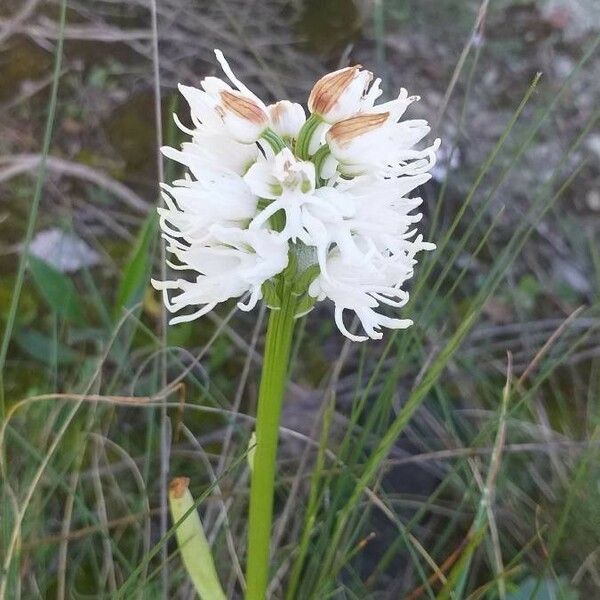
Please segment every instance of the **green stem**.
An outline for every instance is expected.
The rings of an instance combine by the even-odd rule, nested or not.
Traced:
[[[298,158],[302,160],[308,160],[310,157],[309,149],[311,140],[316,130],[323,121],[323,119],[319,114],[312,113],[300,130],[296,144],[295,151]]]
[[[281,309],[271,311],[268,324],[264,360],[259,392],[256,426],[256,443],[251,483],[247,567],[247,583],[246,600],[265,600],[269,572],[270,544],[277,446],[280,417],[288,370],[295,319],[295,299],[291,292],[291,285],[284,280],[281,284]]]
[[[268,128],[262,133],[261,138],[263,139],[268,143],[276,154],[283,150],[287,146],[284,140],[271,129]]]
[[[331,154],[329,146],[325,144],[316,151],[312,157],[312,161],[315,166],[316,175],[318,180],[318,185],[323,185],[323,180],[321,173],[322,169],[325,162],[330,155]]]

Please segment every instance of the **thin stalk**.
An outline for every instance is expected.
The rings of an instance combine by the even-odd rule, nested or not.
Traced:
[[[321,172],[324,164],[327,159],[331,153],[330,149],[328,145],[323,145],[316,151],[312,158],[315,168],[316,174],[319,180],[319,185],[324,185],[323,179],[321,176]]]
[[[476,516],[471,528],[471,535],[474,536],[486,526],[486,518],[489,523],[490,508],[493,504],[493,499],[495,483],[500,467],[501,456],[506,436],[506,420],[511,393],[512,379],[512,356],[509,352],[506,383],[503,392],[497,431],[486,482],[483,486]],[[472,546],[471,551],[464,553],[464,562],[458,570],[458,577],[454,591],[455,598],[464,598],[470,572],[471,563],[476,546]],[[498,583],[501,599],[506,596],[504,581],[502,577],[502,569],[500,569]]]
[[[256,444],[251,484],[247,564],[247,600],[265,600],[268,582],[276,458],[280,417],[288,370],[295,320],[295,299],[291,292],[291,284],[282,281],[281,308],[277,310],[272,310],[269,318],[262,374],[259,391],[256,427]]]
[[[310,157],[310,144],[312,137],[318,128],[323,122],[323,118],[319,115],[313,112],[302,127],[299,133],[295,148],[296,156],[302,160],[308,160]]]
[[[154,108],[157,171],[159,183],[165,181],[162,155],[160,149],[163,143],[161,93],[159,48],[158,43],[158,33],[157,0],[149,0],[151,19],[153,82]],[[164,396],[160,412],[160,428],[159,432],[160,440],[159,450],[160,464],[159,470],[160,492],[160,506],[159,531],[161,539],[165,537],[168,527],[168,484],[170,441],[170,423],[166,406],[167,397]],[[159,324],[160,330],[160,344],[161,350],[158,361],[161,389],[165,389],[167,385],[167,318],[166,309],[162,308]],[[161,595],[167,598],[169,589],[168,554],[168,549],[165,544],[161,549],[160,557],[161,567]],[[165,240],[161,238],[160,251],[160,274],[162,280],[166,280],[166,259],[167,255]],[[164,204],[159,193],[158,198],[159,205]]]
[[[64,31],[66,22],[67,0],[62,0],[60,5],[59,28],[59,34],[55,52],[51,91],[49,100],[40,161],[24,239],[20,258],[5,327],[0,344],[0,423],[4,421],[6,413],[5,382],[5,369],[9,346],[12,336],[25,277],[29,253],[29,249],[35,228],[42,194],[46,176],[46,166],[51,144],[54,127],[58,101],[58,94],[63,58]],[[4,517],[0,531],[0,546],[4,552],[12,552],[12,536],[10,531],[9,516],[12,512],[6,490],[4,488],[0,496],[0,511]],[[10,589],[11,571],[3,569],[0,575],[0,598],[5,597],[6,588]],[[0,463],[5,461],[4,448],[0,448]],[[18,512],[15,516],[15,528],[20,525]]]
[[[59,34],[55,54],[52,84],[48,108],[41,154],[32,202],[29,213],[26,230],[14,286],[12,292],[10,305],[5,327],[0,346],[0,421],[4,418],[6,411],[4,389],[4,369],[15,322],[26,270],[30,245],[35,228],[39,206],[45,180],[47,159],[50,149],[57,107],[59,83],[62,68],[63,54],[64,32],[66,20],[66,0],[62,0],[60,8],[59,27]]]
[[[286,600],[294,600],[299,583],[301,574],[309,547],[310,539],[313,532],[318,509],[320,481],[325,464],[325,453],[335,406],[335,392],[332,391],[329,403],[325,411],[318,452],[315,467],[312,474],[308,504],[304,527],[299,545],[299,551],[293,566],[288,586],[285,597]]]
[[[272,130],[268,128],[263,132],[261,137],[268,143],[276,154],[282,150],[287,147],[287,146],[283,138],[282,138],[276,133]]]

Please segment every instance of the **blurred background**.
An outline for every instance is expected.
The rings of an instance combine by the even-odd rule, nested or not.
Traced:
[[[418,269],[428,273],[412,311],[422,317],[409,341],[386,348],[386,340],[348,347],[333,325],[332,306],[320,305],[302,324],[283,423],[294,435],[282,435],[282,486],[278,493],[278,549],[273,598],[284,597],[279,586],[290,575],[286,561],[299,538],[313,459],[305,438],[319,439],[315,421],[332,389],[337,397],[328,443],[350,461],[348,422],[359,432],[358,469],[438,353],[471,315],[472,302],[483,289],[490,292],[373,482],[394,518],[370,506],[346,540],[351,553],[330,596],[319,590],[318,559],[326,549],[326,527],[315,535],[314,561],[306,561],[297,598],[434,598],[462,555],[490,472],[492,448],[503,448],[502,467],[494,475],[495,513],[482,544],[468,556],[468,590],[485,598],[600,598],[600,468],[597,463],[600,417],[600,84],[600,3],[595,0],[109,0],[68,0],[65,26],[60,25],[60,2],[51,0],[2,0],[0,16],[0,320],[10,339],[3,358],[3,391],[6,410],[24,400],[4,433],[4,506],[19,534],[10,566],[11,589],[22,598],[98,597],[124,586],[160,536],[160,476],[167,469],[158,445],[159,410],[121,405],[126,397],[153,395],[166,381],[184,383],[173,393],[173,403],[213,406],[215,413],[169,408],[171,474],[188,474],[197,495],[222,475],[221,489],[202,514],[230,597],[240,593],[237,559],[242,563],[247,474],[225,470],[247,446],[249,423],[230,414],[253,412],[264,330],[264,313],[235,314],[233,303],[201,320],[168,330],[168,357],[160,349],[161,303],[147,282],[160,263],[154,208],[158,202],[157,112],[165,144],[177,145],[184,139],[171,122],[175,111],[187,122],[186,106],[176,92],[177,82],[193,85],[218,72],[212,48],[221,48],[238,76],[268,103],[284,97],[304,104],[312,84],[327,71],[358,62],[382,77],[385,100],[404,88],[422,98],[410,115],[428,119],[444,144],[433,180],[422,190],[425,238],[448,241]],[[157,565],[151,560],[136,581],[144,598],[163,597]],[[504,252],[525,222],[528,235],[493,287],[487,287]],[[319,489],[322,514],[336,506],[324,491],[343,498],[345,479],[329,473]],[[191,597],[176,556],[169,564],[168,598]],[[28,222],[34,228],[15,317],[11,313]],[[499,415],[509,352],[513,361],[509,374],[518,384],[506,418]],[[58,40],[65,42],[59,73],[52,74]],[[73,394],[105,394],[112,401],[84,402]],[[42,144],[49,114],[53,127],[46,157]],[[517,116],[516,112],[538,73],[543,74]],[[173,164],[164,166],[167,180],[181,174]],[[50,101],[53,80],[59,81],[56,107]],[[529,210],[538,203],[545,210],[533,219]],[[151,26],[154,6],[158,38]]]

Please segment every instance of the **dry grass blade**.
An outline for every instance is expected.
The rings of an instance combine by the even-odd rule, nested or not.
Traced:
[[[46,169],[57,174],[76,178],[95,185],[107,191],[140,213],[146,214],[149,207],[148,203],[131,189],[107,175],[107,174],[92,167],[56,157],[48,156],[45,160]],[[21,174],[29,172],[39,167],[42,160],[42,155],[36,154],[23,154],[23,155],[0,156],[0,166],[7,165],[0,173],[0,182],[6,181]]]
[[[462,51],[444,95],[434,123],[433,129],[437,130],[446,112],[451,97],[457,84],[471,49],[477,44],[481,44],[489,4],[489,0],[483,0],[480,5],[472,33]]]
[[[569,316],[556,330],[537,353],[518,380],[517,384],[520,388],[537,367],[541,361],[565,330],[574,322],[584,309],[584,306],[581,306],[572,312]]]

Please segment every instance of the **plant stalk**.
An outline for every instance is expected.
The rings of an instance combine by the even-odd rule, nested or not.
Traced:
[[[259,391],[256,426],[256,445],[254,454],[251,484],[246,583],[247,583],[246,600],[265,600],[269,574],[270,548],[274,487],[279,424],[288,371],[295,319],[295,298],[291,292],[291,284],[285,280],[281,282],[282,289],[280,309],[271,311],[268,323],[263,367]]]

